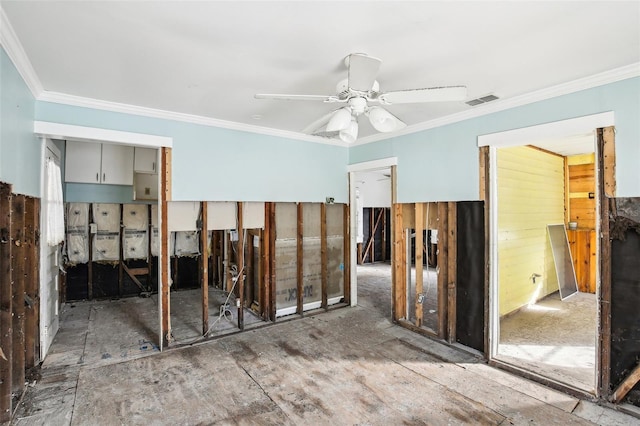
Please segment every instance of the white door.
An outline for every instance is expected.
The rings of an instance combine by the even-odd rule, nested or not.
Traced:
[[[60,150],[47,138],[44,149],[44,157],[42,178],[41,219],[40,227],[41,231],[40,252],[40,359],[44,360],[59,326],[58,298],[59,280],[59,246],[49,246],[46,241],[47,229],[47,219],[48,203],[47,194],[48,174],[47,165],[50,157],[59,167],[60,163]]]

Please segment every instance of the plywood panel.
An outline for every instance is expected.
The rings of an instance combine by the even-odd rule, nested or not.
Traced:
[[[547,224],[564,224],[564,161],[561,157],[526,147],[497,149],[498,200],[498,248],[500,316],[529,303],[532,298],[543,296],[557,290],[557,282],[553,266],[553,262],[549,260],[551,253],[546,234]],[[534,284],[530,278],[534,273],[544,276]]]

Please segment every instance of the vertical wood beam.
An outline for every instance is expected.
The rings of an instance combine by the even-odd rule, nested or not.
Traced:
[[[404,235],[403,218],[403,205],[395,202],[393,206],[394,214],[394,235],[393,244],[394,248],[393,252],[394,256],[392,289],[394,312],[394,320],[397,321],[406,317],[406,275],[405,271],[406,265],[406,248]]]
[[[208,298],[209,294],[209,275],[208,271],[209,255],[208,237],[207,212],[208,203],[204,200],[201,204],[201,220],[200,233],[201,259],[201,272],[200,276],[201,282],[202,306],[202,335],[206,337],[209,330],[209,302]]]
[[[480,187],[480,200],[484,201],[484,266],[484,332],[484,351],[485,357],[489,357],[491,351],[490,344],[490,271],[491,270],[490,259],[490,214],[492,206],[490,204],[490,163],[489,158],[490,154],[490,150],[488,146],[480,147],[480,161],[481,181],[485,183]]]
[[[269,265],[269,288],[268,286],[269,294],[269,317],[271,321],[276,322],[276,245],[276,203],[272,202],[269,214],[270,229],[269,242],[268,241],[270,255],[268,259]]]
[[[448,334],[448,341],[453,344],[456,340],[456,318],[457,296],[456,272],[457,264],[457,207],[455,202],[448,202],[448,217],[447,221],[448,231],[447,273],[448,289]]]
[[[152,289],[153,276],[152,272],[153,264],[152,257],[152,236],[153,232],[152,219],[152,212],[151,203],[147,206],[148,208],[148,212],[147,235],[147,266],[148,270],[147,279],[147,288],[150,292]]]
[[[93,243],[94,243],[93,239],[96,234],[92,234],[90,229],[89,231],[88,246],[88,252],[87,275],[87,296],[88,300],[93,300]],[[89,222],[93,224],[93,203],[89,203]]]
[[[327,239],[326,208],[326,204],[322,203],[320,205],[320,222],[321,230],[320,228],[321,256],[321,307],[326,310],[328,309],[328,273],[327,269],[328,265],[327,258]]]
[[[245,250],[244,240],[245,234],[243,222],[243,202],[237,202],[237,215],[238,221],[237,226],[238,230],[237,253],[237,265],[239,273],[238,278],[238,295],[239,299],[238,316],[238,327],[240,330],[244,330],[244,317],[245,295],[245,269],[244,248]]]
[[[264,203],[265,212],[264,229],[261,235],[261,253],[262,271],[263,277],[261,281],[259,299],[260,297],[261,315],[262,319],[265,320],[270,319],[270,291],[269,291],[271,283],[270,266],[271,248],[270,244],[271,226],[270,216],[271,216],[272,203],[268,202]]]
[[[417,327],[421,327],[423,322],[423,301],[419,302],[420,295],[423,294],[423,250],[424,214],[424,203],[415,203],[415,231],[416,235],[415,240],[415,276],[416,284],[415,307],[415,324]]]
[[[348,204],[343,204],[343,231],[344,235],[343,240],[343,246],[344,268],[343,280],[344,300],[347,305],[351,305],[351,239],[350,216],[350,209]]]
[[[598,186],[600,226],[600,297],[599,301],[600,311],[598,348],[596,352],[598,356],[598,384],[599,396],[604,398],[610,395],[611,343],[611,250],[610,227],[610,200],[607,196],[605,162],[605,141],[603,129],[597,129],[597,136]]]
[[[12,346],[13,356],[12,392],[18,396],[24,391],[25,377],[25,305],[24,301],[25,289],[25,263],[26,259],[25,222],[25,195],[14,195],[12,202],[12,232],[13,236],[12,267],[12,273],[13,283],[12,290],[13,334],[12,332],[13,342]]]
[[[564,220],[567,225],[571,218],[570,205],[570,178],[569,171],[568,158],[563,156],[564,172]]]
[[[448,326],[448,258],[448,210],[446,202],[437,202],[438,212],[438,233],[437,256],[437,265],[438,274],[437,278],[438,292],[438,336],[442,339],[447,338]]]
[[[602,167],[601,171],[603,175],[604,190],[604,194],[608,197],[612,198],[616,196],[616,183],[615,172],[616,168],[615,149],[615,129],[612,125],[611,127],[606,127],[602,129],[603,146],[602,149]]]
[[[161,179],[160,204],[161,225],[160,229],[161,251],[161,281],[159,284],[159,290],[161,301],[161,347],[168,347],[171,342],[171,334],[169,280],[170,282],[169,269],[170,260],[169,249],[169,239],[170,235],[168,225],[168,202],[171,198],[171,148],[161,148],[161,160],[162,172],[160,178]]]
[[[375,222],[375,208],[370,208],[369,221],[369,231],[370,241],[368,245],[365,250],[363,257],[363,262],[365,262],[368,254],[370,249],[372,254],[369,254],[369,263],[373,263],[374,261],[375,236],[375,231],[376,227]]]
[[[304,257],[303,248],[303,203],[297,203],[297,223],[296,242],[297,254],[296,258],[297,286],[296,294],[297,300],[297,313],[302,316],[303,313],[303,295],[304,291],[303,287],[303,255]]]
[[[12,409],[12,400],[11,396],[12,384],[12,351],[13,338],[12,333],[13,329],[12,320],[12,289],[13,285],[12,270],[12,205],[12,188],[9,184],[0,183],[0,278],[2,282],[0,286],[0,347],[4,354],[0,358],[0,422],[7,422],[11,419]]]
[[[39,310],[38,295],[39,273],[39,241],[38,237],[39,233],[39,199],[31,197],[26,198],[25,213],[25,226],[26,230],[27,248],[25,270],[25,287],[26,299],[28,304],[25,315],[25,368],[33,368],[37,363],[38,353],[36,349],[39,338],[39,331],[38,316]]]
[[[381,245],[382,257],[381,261],[385,263],[387,259],[386,246],[387,241],[386,238],[386,231],[387,227],[386,214],[387,208],[383,206],[382,211],[382,230]]]
[[[120,204],[120,215],[119,238],[119,253],[118,276],[118,296],[121,297],[123,296],[123,287],[124,269],[123,265],[124,259],[124,231],[125,231],[123,219],[123,204]]]

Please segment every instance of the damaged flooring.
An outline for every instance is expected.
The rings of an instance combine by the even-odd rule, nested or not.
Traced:
[[[359,292],[361,304],[357,307],[339,309],[229,336],[192,346],[173,349],[161,353],[151,344],[144,343],[146,334],[153,329],[142,325],[138,331],[119,329],[119,323],[147,324],[146,314],[136,311],[134,299],[98,304],[102,309],[95,309],[96,303],[77,303],[74,308],[66,307],[61,329],[41,370],[41,377],[30,386],[15,416],[15,425],[207,424],[340,425],[368,424],[373,425],[417,424],[444,425],[458,424],[623,425],[638,423],[638,419],[567,395],[493,368],[473,356],[391,324],[388,318],[389,301],[369,299],[374,292]],[[91,336],[91,330],[111,326],[113,333],[109,339],[119,336],[126,355],[102,358],[99,351],[109,349]],[[126,343],[126,336],[144,341],[136,346]],[[120,302],[126,307],[114,309]]]

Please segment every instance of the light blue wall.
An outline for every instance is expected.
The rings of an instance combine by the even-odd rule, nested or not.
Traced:
[[[14,193],[22,194],[39,197],[40,193],[41,167],[41,140],[35,137],[33,131],[33,122],[35,101],[33,96],[3,48],[0,48],[0,181],[12,184]]]
[[[346,203],[348,191],[346,173],[348,154],[347,148],[194,124],[38,101],[35,113],[35,120],[173,137],[172,160],[172,198],[176,201],[282,201],[321,202],[328,196],[334,197],[336,202]],[[77,188],[67,187],[67,196],[76,200],[80,195],[74,192]]]
[[[640,197],[640,78],[633,78],[471,119],[441,127],[351,148],[349,160],[351,164],[394,156],[398,157],[397,178],[397,196],[399,202],[446,201],[475,200],[479,198],[479,164],[477,142],[477,136],[609,111],[614,111],[616,132],[616,163],[617,197]]]

